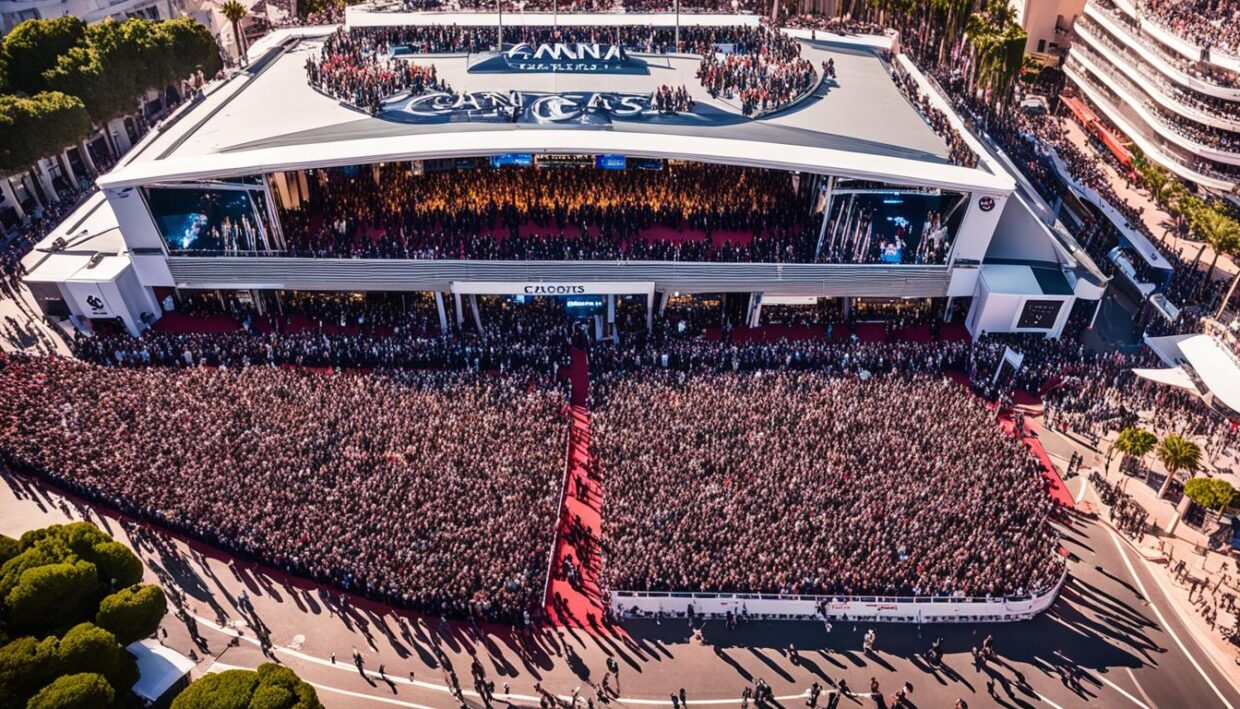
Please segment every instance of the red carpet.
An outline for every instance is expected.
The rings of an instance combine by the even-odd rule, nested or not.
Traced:
[[[215,315],[193,316],[176,312],[167,312],[153,326],[153,330],[174,333],[206,333],[235,332],[241,330],[240,324],[230,315]]]
[[[551,572],[545,600],[546,615],[554,625],[589,628],[591,616],[598,623],[602,622],[603,608],[600,585],[601,553],[596,542],[587,562],[583,563],[580,547],[572,541],[572,528],[583,529],[596,541],[601,539],[602,480],[591,473],[591,458],[589,448],[591,437],[591,417],[587,408],[589,385],[588,360],[586,350],[574,349],[567,375],[572,384],[571,408],[572,424],[568,446],[563,496],[552,554]],[[563,574],[564,562],[568,557],[580,571],[581,583],[575,588]],[[560,599],[559,608],[554,600]]]
[[[1056,503],[1065,508],[1070,510],[1075,508],[1075,503],[1063,480],[1036,434],[1036,426],[1027,421],[1025,428],[1021,433],[1024,442],[1041,463],[1042,473],[1048,493]],[[1014,421],[1006,415],[1000,414],[1000,422],[1005,432],[1010,434],[1014,432],[1015,425]]]

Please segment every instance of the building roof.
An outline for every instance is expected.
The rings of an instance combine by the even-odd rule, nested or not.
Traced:
[[[604,92],[649,94],[662,85],[686,87],[708,116],[708,121],[615,122],[605,127],[456,122],[421,124],[395,120],[391,112],[375,117],[346,106],[307,85],[304,66],[307,58],[318,55],[327,28],[277,32],[259,48],[267,53],[248,70],[213,88],[209,95],[146,140],[122,164],[99,180],[102,187],[136,186],[163,179],[199,179],[322,166],[515,152],[613,153],[824,172],[900,183],[1003,194],[1014,188],[1011,178],[1000,170],[972,169],[949,164],[946,146],[896,88],[873,38],[833,36],[830,40],[804,40],[804,56],[818,65],[829,57],[836,62],[838,80],[826,82],[811,98],[779,114],[757,120],[742,117],[735,102],[710,98],[695,77],[698,59],[690,56],[643,56],[650,70],[641,74],[562,74],[469,73],[468,68],[480,60],[479,55],[411,55],[407,61],[434,64],[439,75],[457,91]]]
[[[177,652],[149,639],[131,643],[125,649],[136,657],[140,676],[132,688],[133,692],[145,700],[156,702],[173,686],[195,666],[195,662]]]
[[[1159,337],[1146,337],[1145,342],[1168,365],[1195,376],[1214,399],[1234,412],[1240,412],[1240,359],[1218,338],[1205,334],[1190,334]],[[1177,377],[1173,373],[1156,380],[1160,381]],[[1142,376],[1153,379],[1153,377],[1137,372]]]
[[[981,267],[981,275],[991,292],[1027,295],[1070,296],[1073,292],[1061,270],[1057,267],[1027,264],[1005,263],[994,263],[986,262]]]

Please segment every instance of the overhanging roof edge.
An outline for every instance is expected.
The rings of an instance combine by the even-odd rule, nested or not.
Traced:
[[[647,134],[611,131],[553,130],[510,130],[406,135],[291,146],[142,162],[122,166],[98,179],[100,188],[138,187],[159,180],[198,179],[400,160],[479,156],[512,152],[549,153],[609,153],[826,173],[864,179],[877,179],[915,186],[935,187],[1007,195],[1015,190],[1015,181],[1004,172],[996,175],[981,170],[894,157],[812,147],[700,136]]]

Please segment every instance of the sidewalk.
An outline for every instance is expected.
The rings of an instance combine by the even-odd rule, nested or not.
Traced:
[[[1141,476],[1129,476],[1119,471],[1120,457],[1118,453],[1104,476],[1110,483],[1118,483],[1149,515],[1149,522],[1159,533],[1144,533],[1137,540],[1119,530],[1110,519],[1111,508],[1102,503],[1096,489],[1091,484],[1087,489],[1087,496],[1098,511],[1099,521],[1113,529],[1116,536],[1147,561],[1149,570],[1175,607],[1175,611],[1200,643],[1211,651],[1213,658],[1225,673],[1235,677],[1240,671],[1231,661],[1240,655],[1240,647],[1224,639],[1220,631],[1234,626],[1237,616],[1220,605],[1224,595],[1230,593],[1240,598],[1240,567],[1229,554],[1220,553],[1206,548],[1206,534],[1180,523],[1172,536],[1161,532],[1174,514],[1175,506],[1168,501],[1157,499],[1157,490],[1145,484]],[[1206,607],[1218,608],[1215,628],[1210,627],[1201,612]],[[1173,569],[1179,561],[1185,562],[1183,579],[1177,581]],[[1188,598],[1194,578],[1203,584],[1192,601]],[[1205,525],[1206,530],[1215,529],[1212,514]],[[1206,598],[1206,606],[1196,605]]]
[[[1103,160],[1099,162],[1116,194],[1128,204],[1137,209],[1143,209],[1142,219],[1165,254],[1177,254],[1186,263],[1192,263],[1204,242],[1178,238],[1171,231],[1172,217],[1153,203],[1148,193],[1128,184],[1124,176],[1120,175],[1107,161]],[[1080,125],[1069,116],[1060,122],[1066,129],[1068,139],[1087,154],[1095,153]],[[1236,274],[1238,267],[1228,255],[1221,255],[1215,268],[1214,278],[1226,278]],[[1202,270],[1208,267],[1214,256],[1214,250],[1207,244],[1197,267]]]

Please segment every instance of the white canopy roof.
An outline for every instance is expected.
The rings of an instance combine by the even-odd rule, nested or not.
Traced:
[[[147,639],[130,644],[126,649],[136,657],[140,675],[139,679],[132,689],[138,696],[154,703],[194,667],[195,663],[183,655],[152,640]]]
[[[1180,343],[1180,348],[1189,363],[1215,398],[1232,410],[1240,413],[1240,361],[1218,340],[1211,336],[1202,334],[1193,336]]]
[[[1158,383],[1183,389],[1197,394],[1197,388],[1190,375],[1181,367],[1159,369],[1149,369],[1133,368],[1133,373],[1142,378]]]

